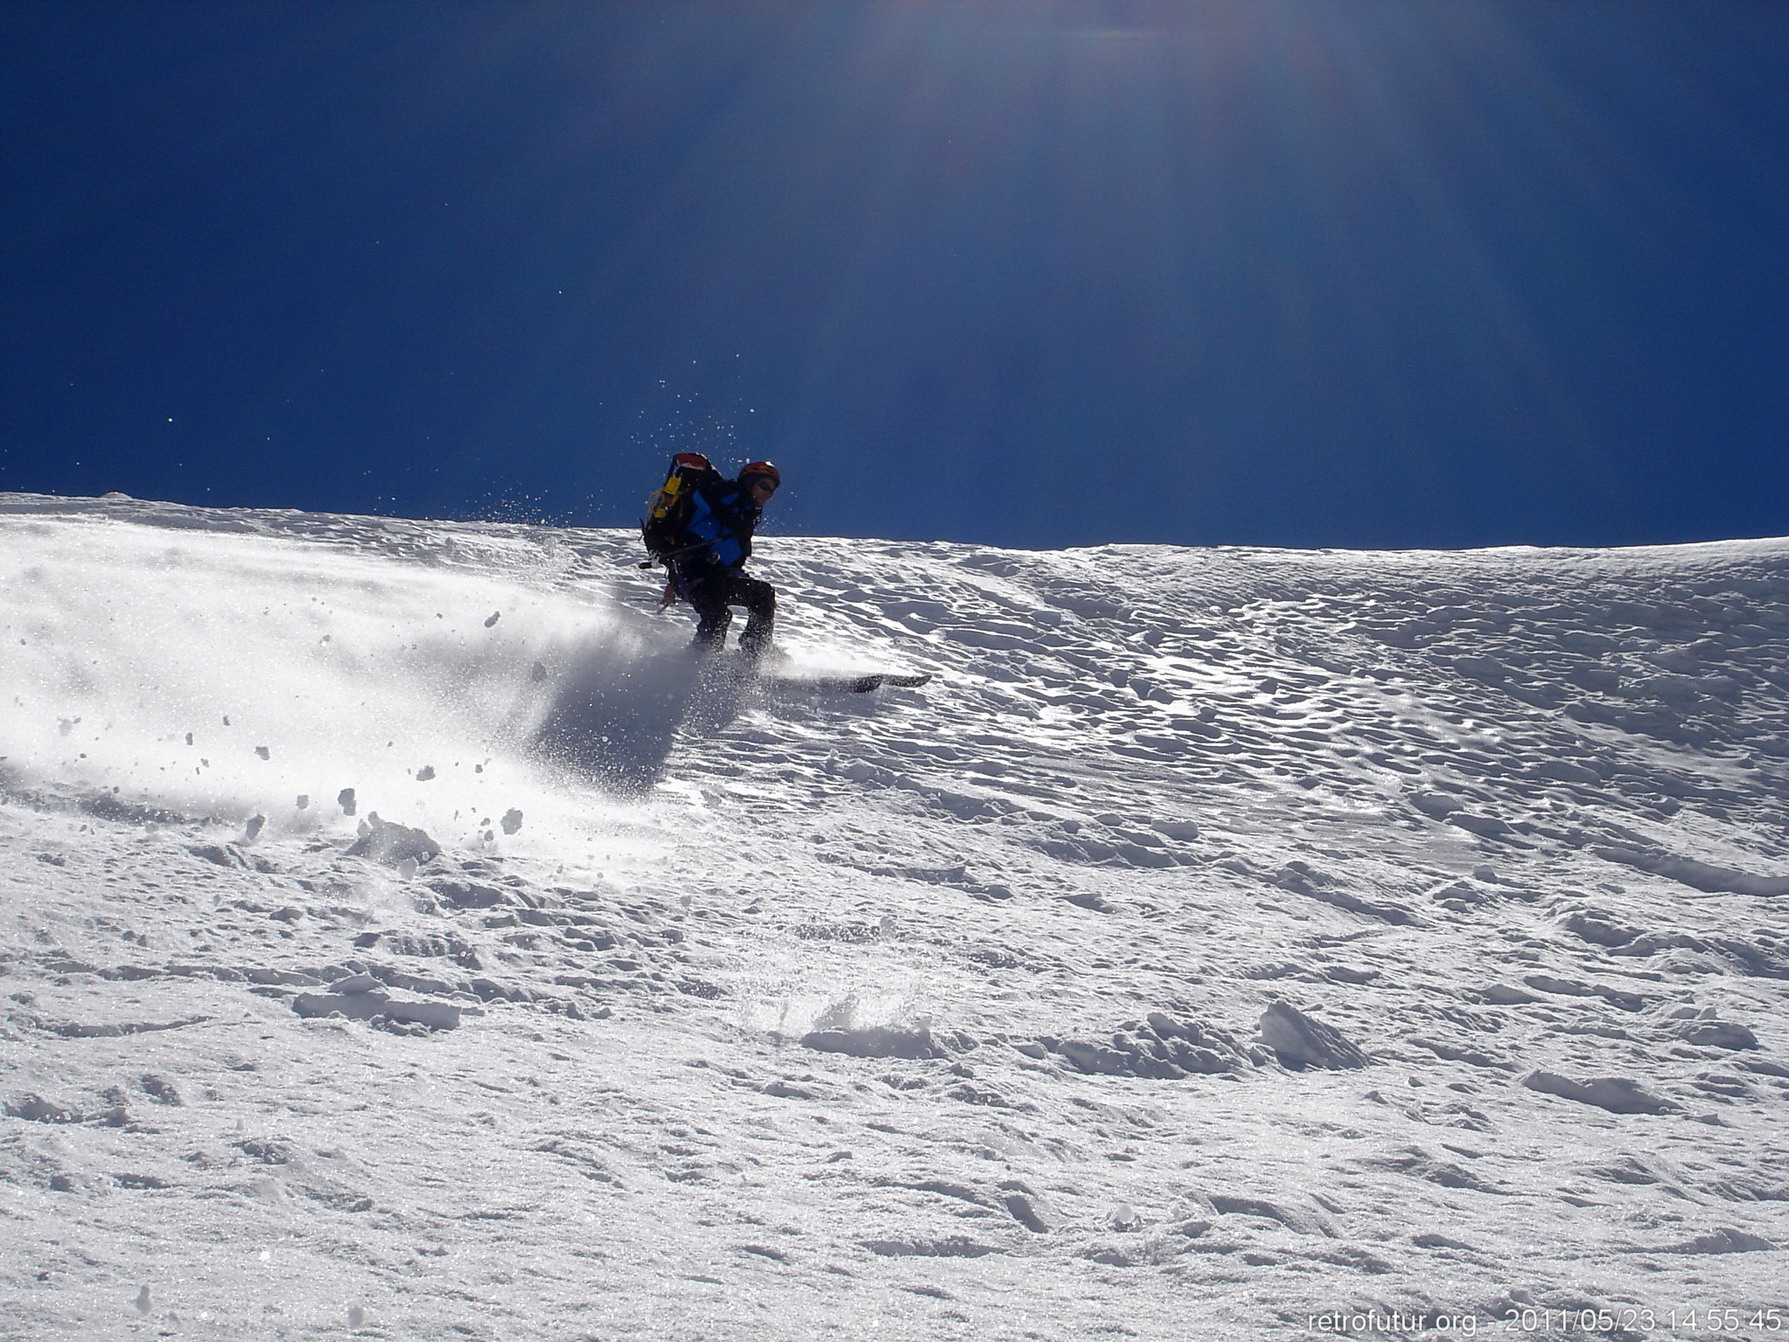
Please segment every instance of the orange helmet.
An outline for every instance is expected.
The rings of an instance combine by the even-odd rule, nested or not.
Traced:
[[[768,461],[754,461],[746,464],[741,470],[738,477],[742,482],[751,477],[758,476],[767,478],[780,489],[781,479],[780,471],[774,464]]]

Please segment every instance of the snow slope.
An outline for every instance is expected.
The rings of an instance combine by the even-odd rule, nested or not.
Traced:
[[[925,690],[822,697],[698,673],[624,534],[0,495],[0,1245],[0,1334],[25,1338],[1245,1338],[1287,1336],[1760,1337],[1789,1328],[1785,1262],[1789,841],[1789,541],[1635,550],[1383,554],[1116,547],[1058,553],[772,537],[756,568],[782,590],[791,672],[893,667],[936,673]]]

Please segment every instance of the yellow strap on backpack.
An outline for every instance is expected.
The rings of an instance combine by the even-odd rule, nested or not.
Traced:
[[[680,477],[673,475],[648,501],[649,512],[653,520],[663,520],[670,510],[675,505],[683,483]]]

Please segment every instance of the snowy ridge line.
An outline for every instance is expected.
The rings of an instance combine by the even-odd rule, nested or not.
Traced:
[[[1058,554],[771,535],[759,566],[781,589],[792,673],[932,673],[925,688],[809,698],[697,671],[623,533],[1,498],[0,1044],[0,1171],[20,1252],[0,1256],[18,1326],[44,1337],[153,1326],[221,1337],[306,1338],[344,1325],[385,1336],[786,1338],[971,1336],[1068,1342],[1120,1328],[1147,1338],[1308,1336],[1310,1318],[1351,1312],[1500,1321],[1511,1311],[1653,1310],[1692,1297],[1771,1307],[1785,1185],[1789,974],[1789,542],[1628,550],[1370,554],[1114,547]]]

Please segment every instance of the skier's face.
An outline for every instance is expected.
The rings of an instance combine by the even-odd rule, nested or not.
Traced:
[[[754,476],[749,490],[754,503],[761,507],[768,502],[778,488],[776,482],[765,476]]]

